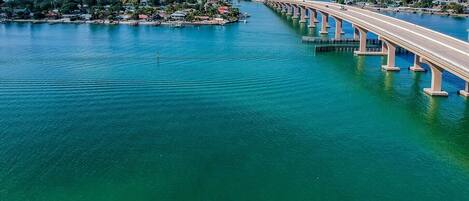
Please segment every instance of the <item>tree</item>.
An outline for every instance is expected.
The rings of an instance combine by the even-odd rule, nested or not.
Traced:
[[[123,6],[121,1],[113,1],[115,2],[111,2],[110,11],[111,12],[113,13],[116,12],[118,13],[119,11],[123,10]]]
[[[40,1],[36,2],[36,3],[33,10],[34,11],[36,12],[45,11],[49,10],[53,8],[53,2],[52,2],[49,0],[42,0],[44,1]]]
[[[453,2],[451,2],[448,6],[448,8],[453,10],[454,12],[455,13],[460,14],[464,13],[464,6],[461,5]]]
[[[73,11],[78,9],[78,4],[80,3],[75,0],[64,0],[60,9],[62,13],[69,14],[73,12]]]
[[[411,0],[403,0],[402,3],[404,5],[412,4],[414,2]]]
[[[429,8],[433,6],[432,0],[422,0],[413,5],[416,7],[423,8]]]
[[[85,4],[89,6],[87,7],[91,7],[97,5],[97,1],[95,0],[84,0],[82,1],[84,5]]]
[[[109,1],[107,0],[96,0],[96,5],[100,6],[104,6],[109,4]]]
[[[150,0],[151,5],[154,6],[160,6],[161,4],[160,0]]]

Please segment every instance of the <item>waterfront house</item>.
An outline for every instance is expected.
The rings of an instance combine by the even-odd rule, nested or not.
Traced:
[[[49,19],[54,20],[59,18],[59,13],[52,11],[48,11],[45,15],[46,18]]]
[[[67,22],[71,21],[75,21],[81,19],[80,14],[64,14],[61,16],[63,21]]]
[[[138,16],[139,20],[148,20],[149,18],[149,16],[144,14],[139,14]]]
[[[186,12],[181,11],[178,11],[174,12],[174,13],[170,15],[171,19],[176,20],[184,20],[187,14]]]
[[[132,16],[128,14],[124,14],[126,15],[119,15],[118,18],[120,20],[127,20],[131,19]]]
[[[166,20],[170,17],[163,11],[160,11],[157,15],[159,16],[157,18]]]
[[[90,14],[81,14],[80,17],[80,19],[89,21],[90,19],[91,21],[92,15]]]
[[[222,6],[218,7],[218,10],[219,14],[225,14],[229,13],[229,7],[225,6]]]
[[[31,12],[30,11],[29,9],[25,8],[21,8],[17,9],[13,9],[13,17],[16,18],[25,18],[29,17]]]

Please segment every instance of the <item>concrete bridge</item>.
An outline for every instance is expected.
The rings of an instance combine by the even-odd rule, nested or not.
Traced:
[[[308,23],[310,28],[314,28],[318,22],[318,15],[321,15],[320,34],[328,34],[329,22],[330,18],[335,20],[334,38],[340,39],[343,33],[342,30],[343,21],[350,22],[354,29],[354,38],[360,40],[359,50],[354,52],[357,55],[380,55],[387,56],[387,64],[382,66],[382,69],[388,71],[397,71],[401,69],[395,65],[396,47],[404,48],[415,54],[414,63],[409,69],[416,72],[424,71],[420,64],[425,63],[430,67],[432,80],[429,88],[424,88],[424,92],[433,96],[449,96],[442,88],[442,75],[443,71],[447,71],[459,77],[465,81],[465,88],[458,92],[463,96],[469,97],[469,43],[462,41],[441,33],[401,20],[363,9],[334,3],[304,0],[267,0],[265,4],[271,7],[290,16],[294,19],[298,19],[300,23]],[[376,34],[382,42],[382,51],[378,52],[369,52],[366,47],[367,31]]]

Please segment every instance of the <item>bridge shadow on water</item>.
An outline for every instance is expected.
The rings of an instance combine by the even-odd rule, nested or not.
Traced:
[[[463,80],[447,72],[442,73],[444,81],[443,88],[450,93],[449,97],[431,97],[423,93],[423,88],[431,86],[431,73],[426,65],[422,66],[428,71],[416,73],[407,69],[413,62],[413,54],[397,54],[396,65],[402,68],[400,72],[387,72],[380,69],[381,65],[386,63],[386,58],[378,56],[373,57],[355,56],[350,52],[324,52],[316,55],[317,59],[326,60],[333,65],[327,67],[348,79],[352,77],[348,82],[365,89],[375,98],[379,99],[383,104],[403,108],[412,118],[412,123],[423,125],[427,129],[416,137],[427,147],[434,151],[438,158],[447,164],[456,164],[469,174],[469,99],[461,98],[456,92],[463,87]],[[333,20],[329,21],[331,27],[328,35],[319,35],[320,23],[316,24],[316,28],[308,28],[308,23],[299,23],[298,20],[272,9],[281,22],[289,27],[299,36],[330,37],[334,26]],[[351,28],[345,28],[351,24],[345,23],[344,24],[345,37],[351,37]],[[370,38],[377,38],[371,34]]]

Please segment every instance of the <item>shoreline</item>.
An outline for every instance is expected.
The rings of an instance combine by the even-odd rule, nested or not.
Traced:
[[[426,8],[418,8],[406,7],[386,8],[371,7],[367,6],[363,7],[357,6],[353,6],[356,7],[361,8],[372,11],[380,13],[381,12],[391,12],[398,13],[400,12],[405,13],[420,14],[435,15],[444,16],[455,17],[459,17],[468,18],[469,14],[458,14],[446,12],[438,11],[431,11],[430,9]]]
[[[188,26],[200,26],[213,25],[222,26],[226,24],[234,23],[235,22],[239,22],[239,20],[231,21],[207,20],[194,22],[182,21],[141,21],[137,20],[125,21],[120,21],[98,20],[78,20],[72,21],[60,19],[56,20],[42,19],[5,19],[7,20],[0,21],[0,23],[23,23],[42,24],[47,23],[52,25],[55,24],[85,24],[108,25],[119,25],[138,26],[142,25],[143,26],[173,26],[177,27]]]

